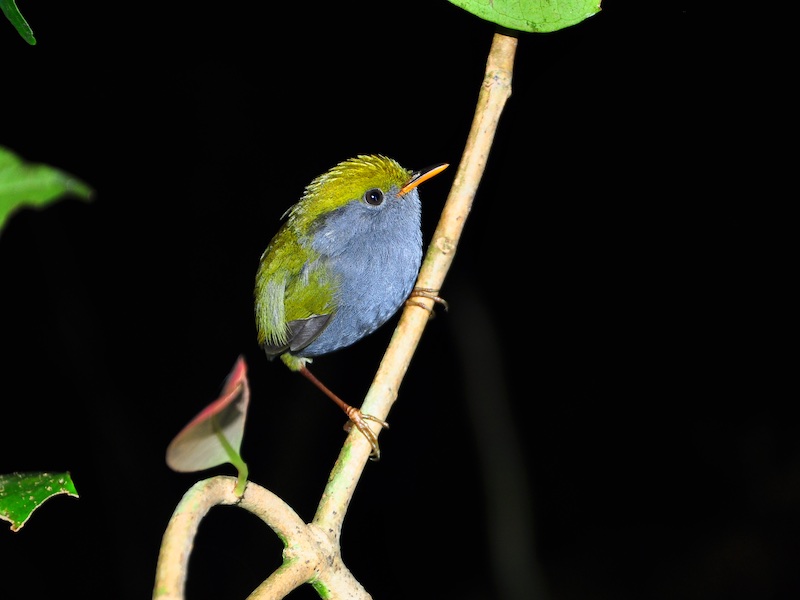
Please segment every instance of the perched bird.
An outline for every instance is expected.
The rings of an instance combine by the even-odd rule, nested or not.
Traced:
[[[407,170],[394,160],[380,155],[360,155],[340,163],[316,178],[307,186],[301,199],[285,212],[286,219],[261,256],[255,280],[254,299],[258,342],[270,360],[279,357],[292,370],[303,374],[336,403],[372,445],[371,458],[377,461],[381,455],[377,440],[365,421],[370,420],[387,428],[387,423],[347,404],[312,375],[307,366],[313,358],[348,346],[373,332],[391,318],[411,296],[424,296],[443,303],[434,290],[414,288],[422,257],[421,208],[418,185],[443,171],[449,164],[443,163],[418,171]]]

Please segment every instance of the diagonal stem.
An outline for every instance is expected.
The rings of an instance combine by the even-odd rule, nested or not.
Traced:
[[[514,59],[518,38],[498,31],[494,35],[470,133],[449,195],[421,268],[416,287],[434,290],[440,289],[454,257],[458,242],[486,166],[501,114],[510,95]],[[419,305],[409,305],[404,310],[376,376],[362,406],[362,411],[384,420],[396,398],[398,390],[429,317],[429,310],[421,309]],[[362,434],[354,429],[349,435],[332,471],[313,521],[338,544],[343,519],[359,478],[369,457],[371,447]],[[434,299],[420,297],[419,304],[426,303],[433,309]],[[376,436],[381,432],[379,428],[373,430]]]

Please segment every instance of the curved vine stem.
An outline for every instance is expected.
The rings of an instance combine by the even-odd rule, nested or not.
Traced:
[[[173,514],[163,537],[159,555],[153,596],[153,600],[183,600],[190,556],[199,525],[211,508],[222,505],[237,505],[262,519],[284,543],[283,565],[274,572],[249,596],[249,600],[272,600],[285,597],[293,590],[309,582],[329,598],[348,598],[354,600],[369,600],[368,595],[342,562],[338,546],[333,545],[327,535],[314,525],[307,525],[284,501],[268,490],[251,482],[247,484],[243,495],[239,496],[236,491],[238,480],[232,477],[219,476],[198,482],[187,491]]]

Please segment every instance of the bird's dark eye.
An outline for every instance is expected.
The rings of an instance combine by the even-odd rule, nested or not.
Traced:
[[[364,199],[368,204],[373,205],[379,205],[383,202],[384,196],[383,192],[379,189],[375,188],[367,191],[364,195]]]

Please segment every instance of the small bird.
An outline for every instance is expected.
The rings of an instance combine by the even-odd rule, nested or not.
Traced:
[[[392,159],[382,155],[359,155],[339,163],[307,185],[301,199],[283,214],[286,219],[261,256],[255,280],[254,299],[258,342],[270,360],[279,357],[291,370],[302,373],[339,406],[372,446],[370,459],[379,460],[380,450],[375,436],[365,421],[370,420],[386,428],[389,424],[346,403],[318,380],[307,367],[313,358],[344,348],[372,333],[393,316],[406,301],[413,302],[412,296],[423,296],[446,305],[435,290],[414,287],[422,259],[421,205],[417,186],[446,169],[448,164],[442,163],[417,171],[408,170]]]

